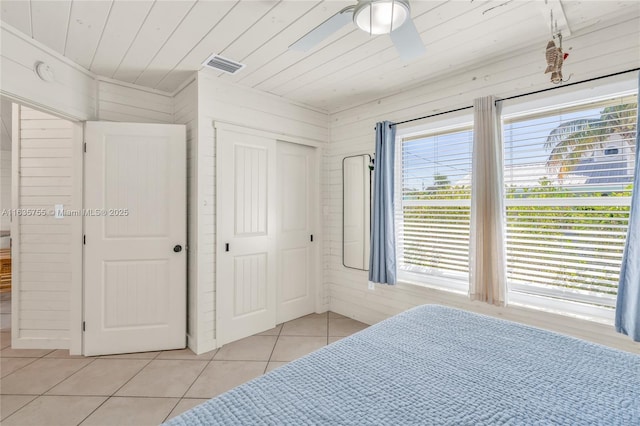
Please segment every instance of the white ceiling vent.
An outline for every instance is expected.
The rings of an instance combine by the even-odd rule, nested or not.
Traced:
[[[204,66],[230,74],[234,74],[243,69],[246,65],[220,56],[216,54],[212,54],[203,64]]]

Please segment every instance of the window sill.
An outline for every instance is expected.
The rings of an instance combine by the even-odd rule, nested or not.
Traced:
[[[509,290],[508,295],[507,306],[522,308],[593,322],[606,325],[612,325],[614,321],[615,310],[587,304],[544,296]],[[468,297],[468,281],[447,277],[424,274],[402,270],[398,274],[398,284],[408,290],[412,287],[416,287],[462,296],[465,300],[472,302]]]
[[[513,291],[509,291],[508,296],[508,305],[521,307],[575,318],[607,325],[612,325],[614,322],[615,310],[583,303],[543,296]]]
[[[404,270],[398,271],[398,281],[404,284],[415,286],[430,288],[430,289],[439,290],[466,296],[468,293],[468,278],[466,281],[449,277],[432,275]]]

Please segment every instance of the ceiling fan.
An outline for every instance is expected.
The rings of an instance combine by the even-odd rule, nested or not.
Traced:
[[[424,54],[426,50],[424,45],[410,15],[410,6],[408,0],[358,0],[357,4],[344,8],[305,35],[288,48],[294,50],[306,52],[351,21],[360,29],[372,35],[389,34],[393,43],[401,58],[406,61],[414,59]]]

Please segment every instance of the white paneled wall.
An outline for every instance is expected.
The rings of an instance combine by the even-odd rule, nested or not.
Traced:
[[[445,78],[364,104],[342,109],[331,114],[255,90],[223,81],[207,70],[198,73],[196,79],[172,97],[167,94],[97,77],[2,22],[0,58],[2,65],[0,93],[31,106],[81,120],[181,123],[186,125],[188,146],[189,326],[189,346],[198,353],[215,348],[215,213],[216,179],[226,178],[215,174],[215,122],[224,122],[282,135],[282,139],[301,138],[318,142],[323,154],[322,222],[323,278],[322,306],[368,323],[373,323],[418,304],[436,302],[506,317],[629,348],[628,340],[612,334],[610,328],[547,315],[533,314],[523,309],[494,307],[469,302],[464,297],[404,284],[394,288],[377,286],[375,291],[368,291],[366,273],[342,267],[342,184],[341,161],[344,156],[373,152],[374,123],[384,119],[398,121],[471,104],[473,98],[490,94],[502,97],[552,86],[544,73],[544,45],[535,51],[516,51],[483,67],[455,72]],[[26,234],[23,241],[24,261],[32,262],[17,272],[26,274],[25,303],[13,313],[19,315],[20,327],[16,339],[31,339],[50,347],[68,347],[70,321],[63,325],[63,317],[69,314],[69,270],[66,263],[73,233],[63,222],[26,222],[19,229]],[[583,36],[572,37],[566,46],[571,48],[564,72],[574,81],[634,67],[640,62],[640,31],[633,19]],[[70,173],[66,148],[34,140],[32,150],[19,153],[38,173]],[[68,184],[81,178],[68,176],[48,176],[50,185],[24,187],[35,205],[65,198],[72,205],[78,202],[69,192]],[[52,65],[56,77],[54,83],[45,83],[34,75],[33,66],[40,59]],[[608,53],[595,57],[591,51]],[[45,177],[32,175],[29,180]]]
[[[97,83],[97,94],[98,104],[97,113],[99,120],[106,121],[152,123],[173,123],[173,105],[174,99],[168,94],[119,82],[99,79]]]
[[[12,235],[14,243],[12,256],[14,281],[12,346],[18,348],[69,348],[71,330],[78,331],[82,324],[71,325],[71,292],[78,289],[73,286],[82,280],[80,276],[82,220],[80,216],[69,216],[59,219],[54,218],[51,212],[55,204],[63,204],[65,209],[73,210],[82,208],[81,188],[82,170],[81,166],[82,142],[79,131],[81,125],[25,107],[15,107],[14,114],[14,131],[13,158],[16,163],[14,206],[27,214],[13,218]],[[39,210],[47,211],[45,215],[35,214]]]
[[[79,120],[96,120],[158,123],[173,123],[173,97],[168,93],[103,78],[99,78],[55,52],[2,22],[0,58],[2,66],[0,93],[8,98],[39,109]],[[46,82],[37,77],[34,71],[34,65],[40,61],[47,63],[53,71],[54,81]]]
[[[0,101],[0,122],[1,126],[0,131],[0,150],[11,150],[12,117],[12,102],[3,98]]]
[[[196,206],[198,227],[197,268],[194,274],[198,291],[197,309],[199,328],[199,341],[198,348],[200,352],[210,350],[216,347],[215,338],[215,219],[216,174],[215,165],[215,141],[213,123],[211,116],[212,111],[207,108],[214,95],[210,93],[202,73],[198,73],[198,106],[197,110],[198,116],[198,146],[197,165],[198,175],[196,192],[197,196]]]
[[[7,99],[74,120],[96,120],[159,123],[173,123],[174,99],[170,94],[115,81],[99,78],[48,48],[3,23],[0,59],[2,63],[0,92],[3,96],[3,119]],[[20,291],[19,297],[14,297],[14,347],[31,348],[70,348],[76,352],[80,351],[82,289],[80,280],[82,251],[81,240],[82,235],[81,218],[54,219],[50,217],[23,217],[20,222],[17,233],[12,231],[12,238],[19,240],[20,251],[14,259],[14,291]],[[77,140],[78,145],[73,152],[69,132],[80,132],[80,122],[73,123],[29,108],[21,108],[24,112],[19,131],[23,134],[24,143],[17,157],[22,175],[18,187],[20,198],[16,208],[53,207],[54,203],[63,203],[66,209],[82,208],[81,191],[82,175],[81,161],[74,164],[75,155],[81,156],[81,136]],[[33,70],[36,61],[44,61],[52,67],[55,78],[53,82],[44,82],[37,77]],[[8,181],[3,170],[2,189],[3,196]],[[7,154],[3,145],[2,157]],[[3,160],[3,169],[8,162]]]
[[[197,205],[193,206],[198,213],[197,271],[190,270],[191,277],[197,273],[198,303],[198,350],[202,352],[215,348],[215,215],[216,179],[226,178],[215,174],[215,122],[228,123],[281,135],[283,140],[300,138],[316,142],[320,146],[324,146],[328,139],[327,116],[325,112],[290,102],[281,98],[241,86],[223,82],[206,70],[198,73],[198,90],[197,94],[198,106],[198,141],[197,145],[198,195]],[[328,301],[323,293],[321,304],[326,309]]]
[[[0,54],[0,60],[2,64],[2,72],[0,78],[0,93],[12,99],[25,104],[80,120],[92,119],[95,115],[96,82],[92,74],[45,46],[36,42],[19,31],[2,22],[0,40],[1,45]],[[34,71],[34,64],[39,61],[47,63],[53,71],[54,81],[46,82],[37,77]]]
[[[0,213],[5,209],[11,209],[11,150],[0,150]],[[10,216],[3,214],[0,217],[0,231],[10,231]]]
[[[476,302],[471,303],[466,297],[406,284],[395,287],[377,285],[375,291],[367,290],[367,273],[345,268],[342,264],[342,160],[345,156],[374,152],[375,122],[382,120],[399,121],[470,105],[474,98],[492,94],[502,98],[530,91],[552,87],[548,75],[544,75],[544,50],[542,45],[538,51],[521,53],[516,52],[502,60],[483,67],[459,72],[439,81],[435,81],[376,101],[335,112],[330,115],[330,142],[324,165],[323,203],[325,211],[324,222],[325,242],[324,247],[325,291],[329,293],[331,310],[371,324],[414,306],[427,303],[440,303],[533,324],[639,352],[640,348],[623,336],[616,334],[610,326],[585,323],[577,320],[510,307],[498,308]],[[565,78],[573,72],[572,82],[637,67],[640,62],[640,30],[634,20],[610,28],[570,39],[571,55],[565,65]],[[615,49],[610,49],[608,54],[595,57],[589,55],[595,44],[615,43]],[[628,74],[625,79],[637,79],[637,74]]]
[[[207,338],[198,322],[199,314],[203,311],[198,307],[204,302],[202,296],[199,292],[198,270],[199,236],[198,227],[199,221],[197,177],[198,177],[198,116],[197,105],[198,99],[197,82],[195,79],[175,95],[173,119],[175,124],[182,124],[186,125],[187,155],[187,205],[188,267],[187,276],[188,288],[187,292],[188,300],[188,318],[187,322],[188,342],[189,346],[195,353]]]
[[[12,103],[3,99],[0,103],[0,170],[0,212],[3,209],[9,209],[11,206],[11,145],[12,121]],[[0,231],[10,231],[10,217],[6,215],[0,215]]]

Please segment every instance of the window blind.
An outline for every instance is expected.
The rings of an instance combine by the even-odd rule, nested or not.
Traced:
[[[457,282],[457,286],[467,288],[469,269],[468,265],[471,182],[472,131],[469,126],[445,132],[428,134],[402,140],[396,169],[399,174],[395,181],[400,183],[396,191],[396,207],[397,235],[397,257],[399,273],[414,273],[418,276],[438,276],[437,285],[446,285],[448,279]]]
[[[510,291],[544,296],[608,308],[614,308],[624,243],[627,231],[635,154],[637,96],[627,96],[504,120],[504,130],[507,244],[507,278]]]

